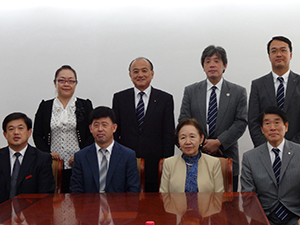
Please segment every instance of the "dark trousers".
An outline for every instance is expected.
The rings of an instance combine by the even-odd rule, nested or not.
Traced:
[[[69,186],[70,188],[70,181],[72,173],[72,169],[63,169],[62,172],[62,186],[61,193],[70,193]]]
[[[237,175],[238,176],[233,176],[233,192],[237,192],[238,186],[238,180],[239,176]]]

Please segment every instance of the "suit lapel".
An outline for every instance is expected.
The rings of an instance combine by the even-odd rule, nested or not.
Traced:
[[[260,149],[261,157],[259,158],[261,161],[263,166],[271,178],[275,185],[277,185],[277,183],[272,166],[272,165],[269,152],[268,150],[267,143],[265,143]]]
[[[220,93],[219,106],[217,118],[216,123],[216,134],[220,134],[218,132],[218,130],[221,126],[223,121],[222,117],[223,118],[227,111],[231,97],[232,94],[234,94],[230,92],[230,88],[227,81],[224,78],[222,86]]]
[[[99,184],[99,172],[98,157],[96,151],[95,142],[90,148],[87,154],[86,155],[86,159],[89,164],[90,170],[91,168],[91,172],[93,175],[94,181],[96,185],[98,191],[100,187]]]
[[[7,186],[7,190],[11,189],[10,188],[11,173],[10,158],[9,151],[8,147],[6,147],[0,150],[0,167],[3,172],[4,176],[4,178],[7,182],[6,181]]]
[[[128,106],[128,114],[130,118],[127,118],[131,120],[135,128],[138,129],[138,125],[136,117],[136,112],[135,99],[135,95],[134,90],[132,87],[131,90],[130,88],[126,94],[126,98],[124,99]]]
[[[151,122],[151,116],[156,107],[158,102],[160,99],[159,100],[159,95],[156,89],[152,87],[151,88],[151,92],[147,108],[144,119],[144,122],[142,126],[142,128],[144,124],[148,122]],[[142,130],[143,132],[143,129]]]
[[[36,153],[34,149],[29,144],[28,146],[23,159],[22,162],[19,173],[17,181],[17,185],[18,187],[23,179],[24,179],[27,172],[32,166],[34,162],[35,160],[36,162]]]
[[[276,98],[275,91],[274,83],[272,73],[269,73],[265,78],[264,82],[264,86],[265,90],[267,93],[268,97],[270,100],[271,104],[277,106],[277,102]]]
[[[208,81],[204,80],[199,83],[198,88],[195,93],[196,102],[197,102],[199,110],[200,110],[200,119],[199,123],[202,124],[205,131],[207,134],[207,125],[206,127],[207,121],[206,114],[207,110],[207,106],[206,102],[207,96],[207,82]]]
[[[120,159],[121,161],[122,152],[119,147],[119,144],[116,142],[114,142],[114,144],[111,155],[110,159],[109,166],[106,179],[106,188],[105,188],[107,191],[107,188],[109,185],[115,170],[118,166]]]
[[[291,71],[289,75],[288,82],[286,90],[286,94],[284,104],[284,110],[286,113],[289,106],[289,102],[290,103],[296,89],[297,83],[298,85],[298,80],[299,80],[297,75],[296,75]]]
[[[291,147],[289,143],[286,139],[285,142],[282,158],[282,164],[280,174],[280,182],[281,180],[284,175],[285,171],[286,171],[289,164],[294,155],[294,152],[292,146]]]

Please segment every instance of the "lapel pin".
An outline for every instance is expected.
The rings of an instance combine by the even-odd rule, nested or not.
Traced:
[[[225,94],[228,96],[230,96],[230,93]]]
[[[153,101],[156,103],[156,100]]]
[[[289,151],[288,154],[291,154]]]

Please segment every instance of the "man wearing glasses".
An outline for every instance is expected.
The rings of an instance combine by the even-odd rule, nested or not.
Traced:
[[[285,136],[286,139],[300,144],[300,76],[290,70],[290,61],[292,58],[292,43],[288,38],[281,36],[276,36],[271,39],[267,45],[267,50],[272,67],[272,71],[268,74],[264,76],[252,81],[249,103],[248,116],[249,129],[252,141],[255,147],[256,147],[266,142],[266,139],[262,133],[257,119],[259,114],[267,108],[271,106],[276,106],[285,112],[289,120],[289,128]]]

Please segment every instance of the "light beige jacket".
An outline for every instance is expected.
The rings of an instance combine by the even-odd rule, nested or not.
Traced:
[[[198,173],[197,177],[198,191],[201,192],[224,192],[223,179],[221,168],[220,160],[204,153],[201,153],[201,157],[198,161]],[[160,192],[185,192],[186,172],[186,164],[180,155],[175,155],[175,156],[168,158],[167,157],[164,161],[162,175],[161,179]]]

